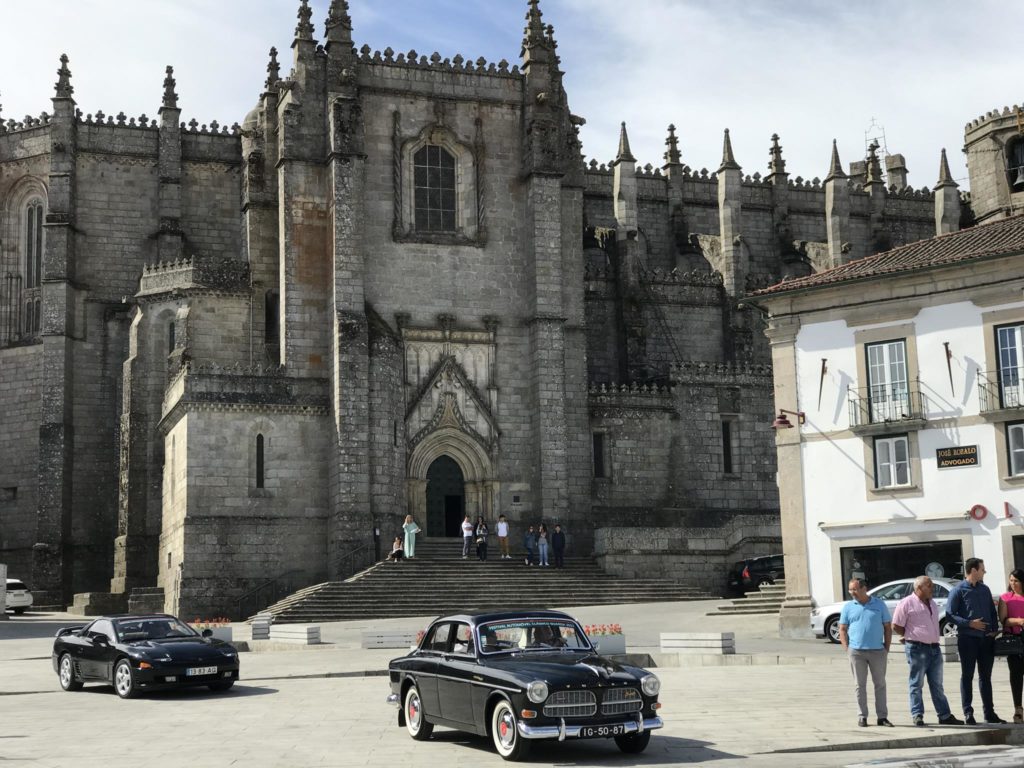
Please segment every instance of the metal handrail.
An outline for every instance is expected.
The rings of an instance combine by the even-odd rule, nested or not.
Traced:
[[[1008,409],[1016,409],[1024,407],[1024,378],[1017,375],[1007,377],[1005,370],[978,371],[979,408],[982,413]],[[1018,369],[1012,369],[1015,375]],[[1016,380],[1011,383],[1011,378]]]
[[[858,390],[849,389],[849,417],[851,427],[857,427],[906,420],[923,418],[923,411],[921,395],[917,382],[913,382],[900,387],[890,385],[869,387]]]
[[[269,587],[279,587],[284,580],[296,574],[303,573],[298,569],[292,569],[282,573],[250,590],[239,597],[237,603],[238,609],[237,616],[243,620],[249,616],[253,615],[280,598],[281,589],[276,589],[271,592],[275,596],[261,603],[261,597]],[[245,602],[254,597],[254,609],[250,612],[245,610]]]
[[[338,574],[338,580],[343,581],[360,570],[360,567],[351,565],[355,562],[355,555],[373,547],[373,543],[365,543],[341,555],[335,559],[335,568],[333,572]],[[377,557],[373,556],[365,563],[368,565],[375,561]],[[343,567],[344,563],[348,563],[348,568]]]

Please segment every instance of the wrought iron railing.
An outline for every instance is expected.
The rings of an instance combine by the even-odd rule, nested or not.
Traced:
[[[276,602],[298,588],[296,577],[304,571],[292,569],[270,579],[244,594],[238,599],[236,616],[239,620],[243,620],[257,613],[264,608]]]
[[[1017,409],[1024,408],[1024,377],[1020,368],[1008,368],[1003,370],[985,371],[978,371],[979,408],[982,413],[1008,409]]]
[[[859,427],[924,418],[921,394],[916,382],[905,385],[877,385],[857,390],[849,389],[849,417],[851,427]]]
[[[337,580],[342,581],[375,563],[378,559],[374,542],[368,542],[353,549],[341,555],[335,559],[332,574],[336,575]]]

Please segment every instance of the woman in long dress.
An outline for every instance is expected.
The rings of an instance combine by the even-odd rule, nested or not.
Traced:
[[[413,559],[415,552],[415,542],[416,534],[421,530],[415,522],[411,514],[406,516],[403,526],[404,532],[404,554],[406,559]]]

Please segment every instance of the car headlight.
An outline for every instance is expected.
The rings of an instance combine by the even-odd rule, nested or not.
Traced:
[[[527,695],[530,701],[536,703],[541,703],[548,697],[549,691],[547,684],[543,681],[537,681],[530,682],[527,688]]]
[[[641,681],[641,686],[644,694],[648,696],[656,696],[660,691],[660,680],[654,675],[646,675]]]

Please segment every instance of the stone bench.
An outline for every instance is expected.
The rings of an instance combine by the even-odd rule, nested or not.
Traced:
[[[321,643],[320,625],[300,624],[284,624],[282,625],[271,625],[269,639],[273,641],[311,645]]]
[[[274,618],[272,614],[268,613],[261,613],[251,620],[251,640],[270,640],[270,629]]]
[[[672,632],[660,634],[660,648],[663,653],[671,653],[697,655],[730,655],[735,654],[735,636],[734,632],[714,633],[686,633]]]
[[[408,649],[416,643],[417,631],[389,630],[364,630],[361,634],[361,648]]]

